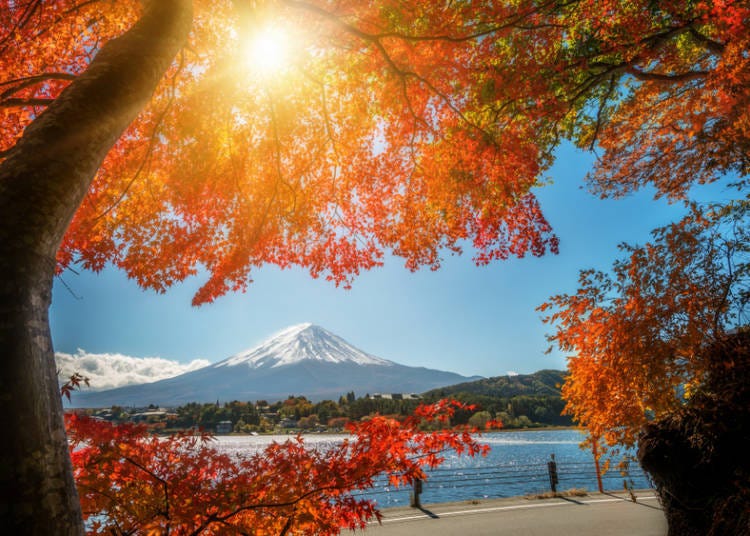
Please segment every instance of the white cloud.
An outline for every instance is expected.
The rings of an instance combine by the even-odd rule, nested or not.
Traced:
[[[148,383],[178,375],[207,366],[210,362],[203,359],[195,359],[189,363],[185,363],[156,357],[133,357],[120,354],[92,354],[80,349],[74,354],[56,352],[56,365],[60,372],[59,377],[64,381],[76,372],[90,379],[90,390],[105,390],[132,384]]]

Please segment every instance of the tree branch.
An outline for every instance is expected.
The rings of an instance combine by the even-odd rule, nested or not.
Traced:
[[[689,29],[691,36],[705,45],[708,50],[718,55],[723,54],[726,48],[725,44],[718,41],[713,40],[709,38],[700,32],[695,28],[691,26]]]
[[[0,94],[0,100],[4,99],[21,90],[39,83],[51,80],[61,80],[70,81],[75,80],[77,76],[69,73],[61,72],[51,72],[49,73],[43,73],[27,77],[18,78],[1,82],[0,83],[0,87],[5,86],[13,86]]]
[[[676,73],[670,74],[644,71],[632,65],[625,68],[624,71],[629,74],[640,80],[646,81],[665,82],[669,83],[686,81],[703,79],[710,73],[707,71],[689,71],[682,73]]]
[[[515,12],[500,23],[492,24],[479,30],[461,35],[440,34],[428,35],[416,35],[393,31],[374,33],[368,33],[343,22],[338,16],[317,6],[297,0],[283,0],[283,3],[292,8],[310,11],[340,26],[349,32],[369,40],[376,40],[392,38],[413,43],[420,42],[439,41],[457,43],[472,41],[486,37],[502,30],[514,28],[525,30],[530,30],[549,27],[560,27],[559,25],[549,24],[530,25],[520,23],[531,16],[540,13],[551,7],[555,9],[559,6],[559,2],[549,1],[524,12]],[[565,5],[576,4],[578,0],[573,0]],[[481,21],[475,26],[481,26]]]
[[[613,74],[610,78],[610,83],[606,94],[600,101],[597,113],[596,121],[594,130],[589,147],[589,150],[594,150],[596,142],[598,138],[601,127],[604,121],[604,110],[616,87],[617,77]]]
[[[520,22],[532,15],[543,11],[548,8],[557,8],[559,4],[553,1],[549,1],[535,8],[508,18],[505,22],[487,28],[480,31],[458,36],[453,36],[445,34],[431,35],[412,35],[395,32],[368,33],[344,21],[338,15],[317,6],[296,0],[283,0],[284,4],[295,9],[307,10],[331,22],[351,34],[374,46],[393,73],[402,78],[402,88],[405,100],[411,114],[419,122],[429,127],[425,120],[414,113],[406,91],[408,78],[413,78],[421,83],[438,98],[445,103],[452,112],[464,123],[494,142],[494,136],[478,125],[467,118],[444,93],[438,90],[433,83],[415,72],[399,67],[390,55],[383,44],[382,39],[393,38],[411,42],[441,41],[452,42],[463,42],[480,39],[509,28],[521,28]],[[573,0],[565,5],[576,3],[579,0]],[[533,26],[523,26],[522,29],[528,29]]]
[[[21,107],[48,106],[56,99],[48,98],[10,98],[0,101],[0,107],[4,108]]]
[[[169,521],[170,504],[169,501],[169,485],[167,481],[157,475],[146,467],[129,457],[125,456],[123,459],[147,474],[161,484],[164,492],[164,511],[160,513]]]
[[[0,42],[0,54],[4,49],[4,47],[13,34],[25,26],[31,18],[36,10],[39,9],[42,3],[41,0],[34,0],[28,4],[13,28],[10,29]]]

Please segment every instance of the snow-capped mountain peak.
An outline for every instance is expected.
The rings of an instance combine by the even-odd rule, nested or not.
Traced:
[[[336,335],[319,326],[309,323],[305,323],[291,326],[275,334],[268,339],[252,349],[239,353],[213,366],[216,367],[229,367],[243,365],[256,369],[265,368],[276,368],[300,363],[307,360],[332,363],[351,363],[361,365],[372,365],[391,366],[393,362],[370,355],[358,349]]]
[[[251,350],[239,353],[218,363],[155,382],[127,386],[105,391],[73,394],[72,406],[77,407],[109,407],[113,405],[144,406],[150,404],[173,407],[191,402],[207,402],[236,400],[247,401],[259,400],[278,401],[294,394],[307,396],[312,401],[335,400],[344,393],[418,393],[479,378],[469,378],[454,373],[419,367],[410,367],[376,357],[358,349],[327,330],[313,324],[302,324],[286,328]]]

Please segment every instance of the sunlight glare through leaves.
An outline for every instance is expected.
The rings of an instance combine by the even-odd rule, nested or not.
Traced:
[[[288,32],[277,26],[268,26],[261,29],[250,38],[245,46],[244,53],[244,60],[248,68],[254,73],[264,78],[277,75],[290,66],[290,42]]]

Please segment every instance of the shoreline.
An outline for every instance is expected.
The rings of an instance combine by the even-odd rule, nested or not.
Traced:
[[[251,433],[233,432],[226,434],[219,434],[213,433],[213,437],[241,437],[294,436],[298,435],[307,436],[344,435],[352,435],[345,430],[339,431],[328,431],[320,432],[300,430],[293,429],[286,432],[277,431],[271,432],[261,432]],[[503,428],[487,430],[479,430],[473,433],[484,436],[484,435],[508,433],[539,431],[562,431],[571,430],[584,432],[584,429],[576,426],[553,426],[542,426],[519,428]],[[163,433],[167,434],[185,430],[179,429],[167,429]]]
[[[391,506],[377,509],[385,516],[394,517],[405,515],[415,516],[426,511],[431,512],[474,509],[478,510],[491,509],[509,509],[545,502],[562,501],[566,503],[577,502],[611,500],[637,504],[641,501],[648,501],[650,505],[660,500],[654,488],[641,488],[629,492],[621,490],[589,491],[582,494],[563,491],[554,495],[546,496],[523,495],[507,497],[474,499],[468,500],[430,503],[423,503],[420,507],[404,506]]]

